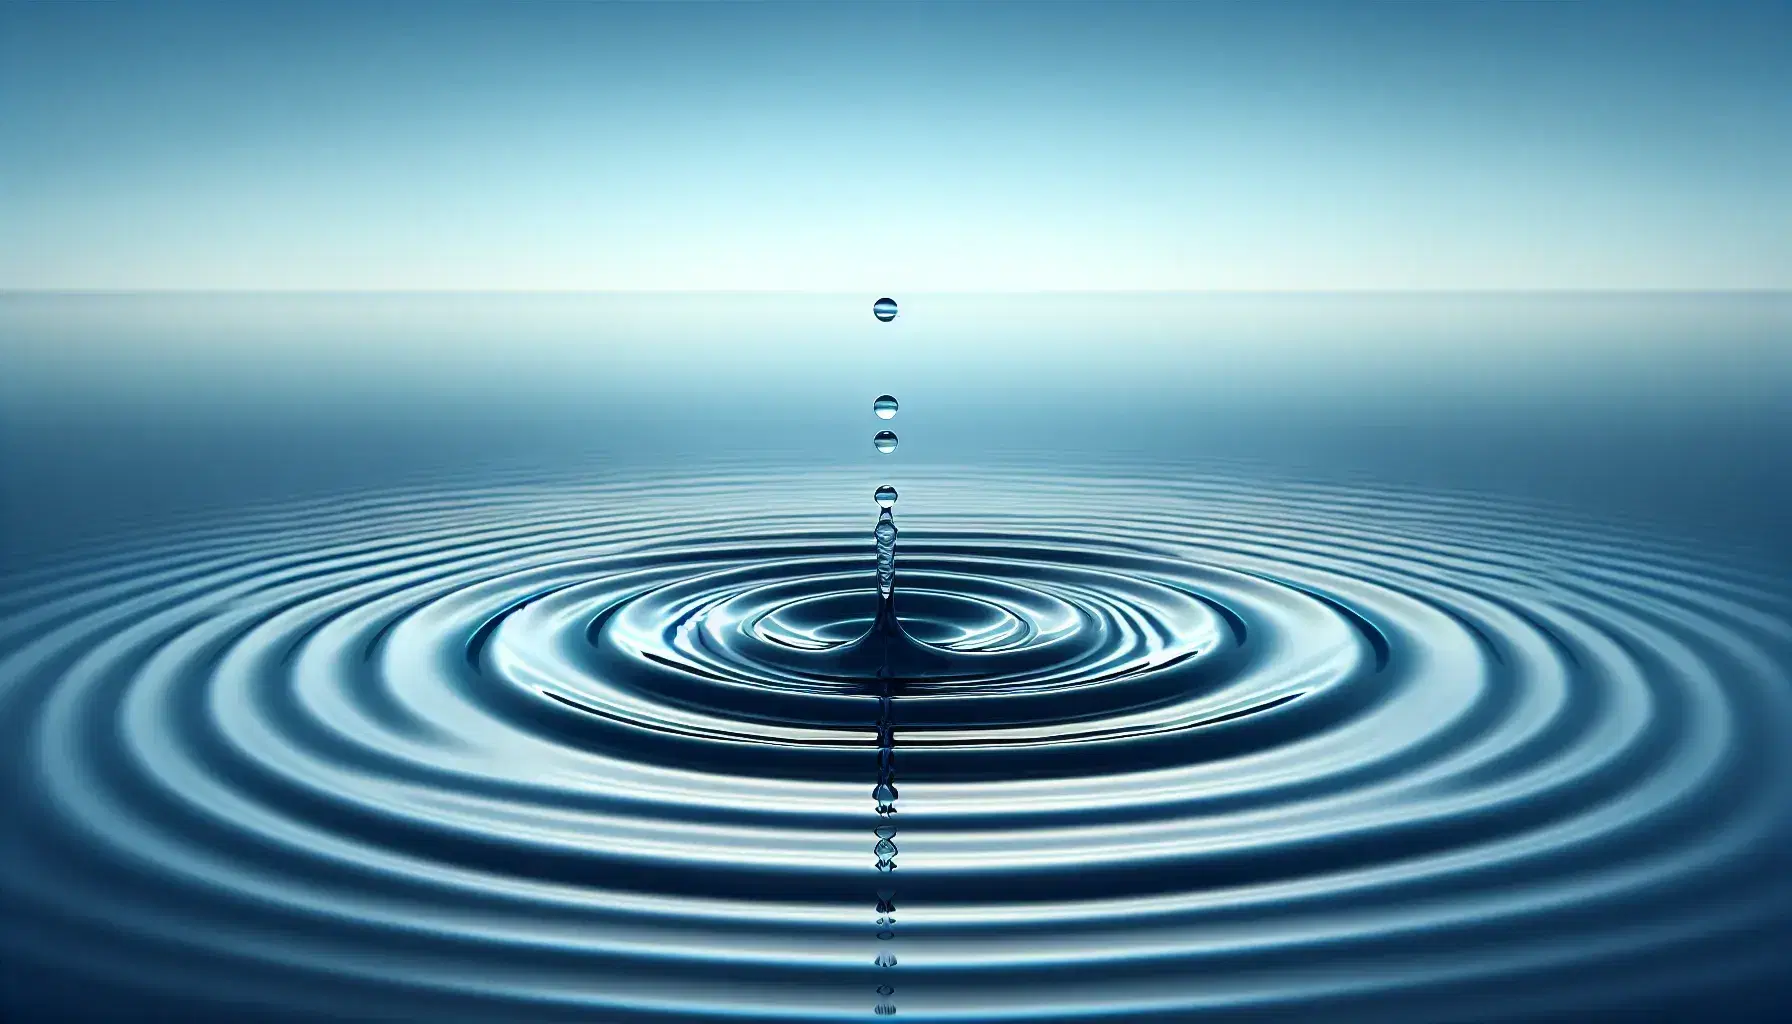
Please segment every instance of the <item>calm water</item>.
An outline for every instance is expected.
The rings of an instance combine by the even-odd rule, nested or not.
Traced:
[[[1784,1002],[1792,936],[1792,549],[1780,522],[1792,487],[1792,298],[1785,296],[899,296],[901,316],[879,323],[862,296],[15,296],[0,297],[0,787],[0,1006],[19,1016],[209,1019],[1052,1019],[1546,1020],[1670,1014],[1773,1019]],[[879,664],[852,644],[880,627],[875,487],[900,489],[893,608],[913,651]],[[901,397],[899,451],[868,446],[884,393]]]

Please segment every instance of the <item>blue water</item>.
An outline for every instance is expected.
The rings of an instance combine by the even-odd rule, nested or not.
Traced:
[[[0,297],[0,517],[0,1007],[22,1019],[874,1019],[1550,1020],[1673,1017],[1777,1019],[1792,947],[1792,550],[1781,525],[1791,469],[1792,296],[901,296],[901,317],[880,324],[858,296],[8,296]],[[892,604],[878,595],[875,487],[901,490]],[[886,456],[866,444],[871,399],[901,396],[902,448]],[[905,641],[891,672],[859,657],[891,607]]]

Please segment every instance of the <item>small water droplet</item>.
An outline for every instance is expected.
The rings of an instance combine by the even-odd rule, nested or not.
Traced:
[[[879,954],[874,963],[878,966],[886,968],[896,966],[898,961],[895,955],[888,951],[884,951]]]
[[[899,403],[894,397],[886,394],[878,397],[874,402],[874,413],[878,418],[886,420],[892,419],[896,414],[899,408]]]
[[[874,445],[878,451],[887,454],[895,450],[898,443],[897,435],[893,432],[888,430],[878,431],[874,438]]]
[[[894,988],[887,984],[878,986],[875,991],[881,996],[887,997],[894,994]]]
[[[884,297],[876,301],[873,308],[874,314],[879,321],[888,322],[892,320],[897,316],[898,308],[896,301],[892,298]]]
[[[885,839],[881,839],[875,846],[873,851],[875,856],[879,858],[892,858],[899,852],[896,846],[891,840]]]
[[[878,487],[874,493],[874,499],[881,508],[891,509],[898,499],[898,493],[894,487],[886,484]]]
[[[899,797],[893,784],[886,782],[880,782],[874,789],[873,798],[879,803],[886,804],[891,803]]]
[[[881,1016],[887,1016],[894,1015],[898,1012],[896,1006],[892,1003],[885,1001],[877,1004],[874,1008],[874,1013]]]
[[[881,839],[892,839],[897,831],[894,825],[885,825],[877,826],[873,833]]]
[[[889,940],[894,938],[894,931],[886,929],[877,932],[876,937],[881,940]]]

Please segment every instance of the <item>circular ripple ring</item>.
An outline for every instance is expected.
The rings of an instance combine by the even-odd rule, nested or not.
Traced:
[[[970,669],[908,686],[893,711],[902,768],[902,1015],[930,1019],[1366,1008],[1419,1019],[1472,993],[1491,1017],[1635,999],[1638,968],[1665,992],[1769,967],[1760,939],[1787,913],[1792,708],[1785,609],[1747,575],[1588,525],[1468,499],[1208,476],[1181,482],[1073,473],[1044,487],[1020,475],[915,471],[907,484],[897,603],[908,630]],[[869,790],[877,766],[876,704],[821,657],[872,622],[871,516],[816,513],[866,489],[857,477],[793,473],[765,479],[724,476],[408,493],[276,510],[12,587],[0,626],[4,781],[20,827],[4,838],[5,956],[64,978],[206,997],[300,1017],[437,1004],[444,1016],[863,1018]]]

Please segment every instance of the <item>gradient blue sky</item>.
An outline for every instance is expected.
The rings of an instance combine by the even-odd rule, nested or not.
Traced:
[[[1090,289],[1792,288],[1792,4],[1720,4],[1022,5],[157,4],[0,5],[0,289],[761,289],[868,292]]]

